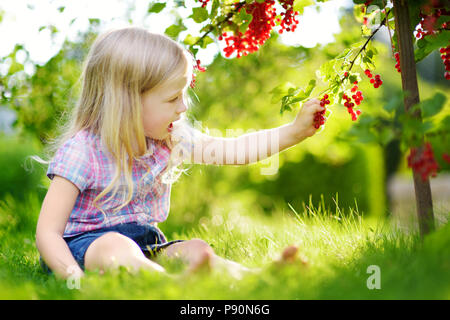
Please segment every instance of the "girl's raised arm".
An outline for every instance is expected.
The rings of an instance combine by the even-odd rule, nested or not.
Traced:
[[[191,157],[191,162],[199,164],[234,165],[242,165],[256,162],[269,157],[281,151],[297,144],[308,137],[314,135],[317,130],[314,126],[314,113],[324,110],[317,99],[312,99],[304,104],[296,118],[293,122],[276,128],[257,131],[240,136],[236,138],[227,138],[213,137],[202,133],[199,140],[194,143],[194,148]]]
[[[79,189],[72,183],[66,179],[59,176],[55,175],[43,202],[37,225],[36,234],[36,245],[44,261],[55,274],[65,279],[71,276],[79,277],[84,274],[72,255],[63,237],[64,230],[68,219],[79,193]]]

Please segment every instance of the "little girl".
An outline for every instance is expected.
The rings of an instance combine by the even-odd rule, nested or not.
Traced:
[[[163,35],[150,33],[143,29],[131,27],[108,32],[98,37],[90,50],[83,69],[81,94],[70,121],[59,140],[53,157],[49,164],[47,175],[52,180],[41,209],[36,232],[36,244],[43,260],[42,265],[62,278],[83,276],[83,270],[107,270],[121,265],[136,271],[142,268],[158,272],[165,272],[164,268],[151,259],[157,253],[180,258],[187,263],[189,272],[205,266],[225,266],[229,271],[246,270],[241,265],[217,256],[206,242],[199,239],[168,241],[158,228],[156,223],[165,221],[169,213],[171,184],[177,178],[178,166],[184,161],[207,164],[245,164],[261,160],[296,144],[315,133],[314,114],[324,109],[315,98],[306,102],[293,122],[277,128],[255,132],[235,138],[218,138],[207,135],[189,126],[184,114],[187,109],[186,91],[192,79],[194,64],[192,55],[180,45]],[[295,255],[296,249],[291,247],[282,254],[287,259]]]

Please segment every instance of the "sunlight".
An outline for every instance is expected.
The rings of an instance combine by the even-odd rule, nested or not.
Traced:
[[[24,44],[25,49],[29,51],[31,60],[42,65],[58,52],[65,39],[75,40],[79,32],[85,31],[89,26],[89,19],[101,19],[100,31],[129,25],[128,20],[132,20],[134,25],[144,27],[153,32],[163,33],[165,29],[174,22],[174,16],[171,12],[174,7],[173,1],[169,1],[165,9],[158,15],[152,14],[147,16],[148,1],[144,0],[129,1],[109,0],[100,0],[94,1],[82,0],[69,2],[60,0],[52,1],[42,1],[37,5],[31,1],[20,0],[16,1],[3,2],[0,6],[0,12],[4,11],[2,24],[0,24],[0,33],[2,40],[0,55],[3,56],[11,52],[16,44]],[[300,17],[299,27],[295,33],[287,33],[280,35],[280,40],[285,44],[298,46],[313,47],[319,44],[324,44],[334,41],[333,34],[340,31],[338,19],[340,9],[349,5],[350,0],[337,0],[318,4],[318,9],[311,7],[305,8],[305,14]],[[219,51],[219,45],[200,50],[198,56],[204,66],[210,64]],[[193,20],[187,18],[192,10],[183,8],[176,10],[185,24],[193,35],[201,29]],[[188,7],[199,6],[194,0],[189,0],[185,3]],[[53,33],[48,26],[54,26],[59,32]],[[187,32],[181,32],[180,37],[186,36]]]

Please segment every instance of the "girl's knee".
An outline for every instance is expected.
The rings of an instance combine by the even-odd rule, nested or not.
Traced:
[[[104,252],[117,251],[123,249],[133,249],[138,246],[133,240],[117,232],[109,232],[96,239],[90,246],[94,245],[98,247],[99,251]]]
[[[130,257],[142,255],[143,254],[138,245],[131,239],[117,232],[108,232],[95,240],[88,248],[85,255],[85,265],[87,269],[103,268]]]
[[[201,239],[195,238],[194,239],[188,240],[187,243],[190,249],[197,251],[204,252],[208,252],[212,253],[214,252],[212,248],[208,243]]]

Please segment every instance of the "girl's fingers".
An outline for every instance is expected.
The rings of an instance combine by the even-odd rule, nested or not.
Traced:
[[[325,110],[325,107],[323,106],[317,105],[319,106],[315,106],[314,110],[313,108],[314,113],[316,112],[320,112]]]

